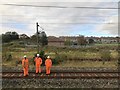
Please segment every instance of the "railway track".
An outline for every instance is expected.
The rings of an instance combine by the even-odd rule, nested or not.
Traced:
[[[72,71],[52,71],[50,75],[46,75],[44,70],[41,74],[35,74],[35,72],[31,72],[33,71],[29,72],[29,76],[25,77],[23,76],[23,72],[4,72],[0,73],[0,75],[1,75],[3,79],[15,79],[19,78],[32,79],[32,78],[39,79],[59,79],[57,78],[62,79],[79,79],[83,78],[90,79],[94,79],[92,78],[97,79],[101,78],[104,79],[120,79],[120,72],[80,72],[76,71],[78,72]]]

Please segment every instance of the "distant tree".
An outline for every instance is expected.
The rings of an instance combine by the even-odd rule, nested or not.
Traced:
[[[48,44],[48,39],[46,33],[44,31],[42,32],[37,33],[39,34],[39,44],[41,44],[41,46],[44,46]],[[36,43],[37,41],[37,34],[33,34],[35,35],[31,36],[31,40]]]
[[[30,37],[32,42],[37,43],[37,38],[35,33],[34,35],[33,35]]]
[[[11,39],[14,40],[19,39],[19,36],[17,32],[11,32]]]
[[[19,39],[19,36],[17,32],[7,32],[4,34],[2,34],[2,40],[3,44],[5,42],[10,42],[10,41]]]
[[[44,46],[48,44],[48,39],[46,33],[44,31],[39,34],[40,38],[40,42],[42,46]]]
[[[93,39],[89,39],[89,44],[94,44],[94,40]]]
[[[2,42],[4,43],[5,42],[9,42],[10,40],[10,38],[9,40],[10,36],[3,34],[2,35]]]

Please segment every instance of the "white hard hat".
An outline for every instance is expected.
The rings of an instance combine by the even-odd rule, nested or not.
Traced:
[[[37,57],[39,57],[39,54],[37,54]]]
[[[50,56],[47,56],[47,58],[50,58]]]
[[[24,55],[24,58],[26,58],[26,55]]]

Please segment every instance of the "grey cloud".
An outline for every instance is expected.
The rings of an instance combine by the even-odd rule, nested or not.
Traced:
[[[101,32],[113,35],[118,35],[118,16],[112,16],[114,17],[109,17],[107,20],[106,22],[105,20],[106,24],[102,24],[97,27],[96,28],[97,32]],[[112,23],[114,24],[109,24]]]
[[[34,33],[36,28],[35,29],[35,24],[36,22],[43,23],[85,23],[100,22],[101,19],[101,23],[105,21],[106,19],[106,17],[99,17],[99,19],[98,20],[94,19],[94,16],[98,17],[99,16],[112,16],[113,13],[116,14],[116,11],[105,10],[101,10],[85,9],[79,9],[69,8],[65,9],[45,8],[25,7],[21,7],[7,6],[6,10],[2,13],[8,15],[8,16],[3,17],[3,19],[6,23],[11,21],[16,22],[16,21],[24,24],[28,25],[28,30],[30,33],[30,34]],[[45,30],[48,34],[49,35],[66,35],[70,33],[68,32],[74,32],[71,29],[72,26],[67,24],[40,24]],[[104,4],[104,7],[108,7],[108,6],[111,7],[112,3],[108,4],[105,6],[106,4],[103,3],[104,2],[87,3],[88,2],[80,3],[53,3],[55,2],[49,3],[28,3],[22,2],[22,4],[42,5],[49,5],[66,6],[70,7],[75,6],[101,6],[102,4],[102,3]],[[106,26],[100,25],[97,27],[104,27],[103,30],[104,32],[104,28],[106,31],[106,28],[111,28],[113,27],[108,25]],[[108,32],[106,33],[109,33],[109,31],[107,30]],[[9,10],[8,12],[6,11]],[[25,31],[24,29],[23,31]],[[113,6],[114,8],[114,5]]]

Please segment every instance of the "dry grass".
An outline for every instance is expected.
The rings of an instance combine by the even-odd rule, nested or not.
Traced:
[[[53,66],[60,67],[103,67],[107,68],[116,69],[117,67],[117,61],[106,61],[104,65],[103,64],[101,60],[101,62],[99,61],[80,61],[82,62],[75,61],[77,62],[73,61],[67,61],[65,62],[64,62],[56,66],[57,65],[53,65]],[[11,62],[3,62],[2,65],[4,65],[8,67],[16,67],[16,66],[15,62],[13,61],[9,61]],[[30,64],[30,68],[34,68],[35,67],[34,64]],[[20,63],[17,67],[22,68],[22,66]]]
[[[117,68],[117,61],[106,61],[104,65],[103,66],[103,62],[101,61],[80,61],[82,62],[75,61],[77,62],[73,61],[67,61],[62,63],[58,66],[65,67],[100,67],[113,68]]]
[[[66,61],[65,61],[59,65],[57,66],[73,67],[107,67],[116,68],[117,66],[117,61],[112,61],[106,62],[103,66],[103,63],[99,61],[78,61],[74,59],[78,58],[76,59],[83,58],[88,58],[86,59],[93,58],[98,58],[102,57],[100,55],[101,52],[93,51],[93,48],[92,50],[86,49],[84,51],[84,47],[82,51],[81,49],[79,50],[65,49],[57,48],[52,47],[54,48],[49,48],[45,49],[45,53],[49,55],[53,58],[55,57],[55,51],[57,51],[59,55],[64,55],[62,56],[66,55],[67,57],[67,59],[65,58]],[[13,66],[17,65],[16,64],[16,61],[18,61],[22,60],[23,56],[26,54],[29,59],[32,59],[34,55],[36,52],[36,48],[31,48],[15,47],[17,48],[9,47],[3,47],[3,51],[2,53],[3,55],[7,54],[11,54],[13,59],[12,61],[6,61],[2,60],[4,65]],[[118,52],[113,50],[109,51],[111,52],[111,57],[117,60],[118,54]],[[69,61],[69,59],[72,59],[72,61]],[[19,66],[21,66],[20,64]],[[33,66],[32,64],[31,66]],[[63,59],[64,61],[64,58]]]

